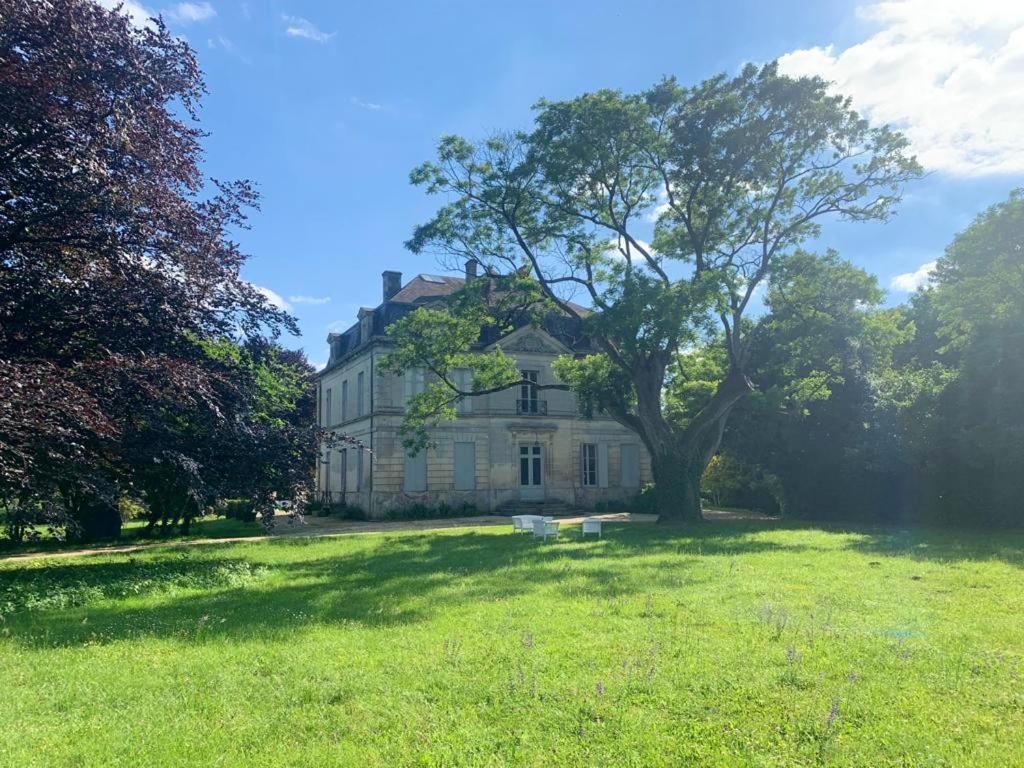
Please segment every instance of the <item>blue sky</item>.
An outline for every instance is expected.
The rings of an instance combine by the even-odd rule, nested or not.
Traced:
[[[897,217],[886,225],[826,222],[819,247],[829,246],[878,275],[893,302],[904,300],[951,237],[981,210],[1024,183],[1024,10],[1024,3],[897,0],[882,2],[519,2],[333,2],[309,0],[214,0],[184,3],[135,0],[124,7],[142,24],[146,14],[162,13],[174,32],[188,39],[198,53],[209,90],[202,113],[209,176],[256,180],[263,196],[262,207],[240,239],[252,257],[244,276],[281,298],[298,318],[303,336],[285,343],[302,346],[316,365],[325,362],[327,331],[349,326],[359,306],[380,303],[380,271],[395,268],[409,275],[440,270],[430,258],[413,256],[402,248],[414,225],[428,218],[437,204],[407,182],[410,169],[430,156],[438,137],[449,132],[477,138],[493,130],[527,126],[537,98],[563,98],[606,86],[637,91],[672,73],[685,83],[780,57],[788,72],[819,72],[838,84],[868,116],[906,128],[930,174],[908,188]]]

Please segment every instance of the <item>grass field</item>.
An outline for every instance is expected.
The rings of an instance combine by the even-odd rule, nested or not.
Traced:
[[[189,535],[184,536],[176,532],[164,538],[157,532],[150,536],[143,536],[146,522],[139,519],[124,522],[120,538],[106,539],[85,544],[55,539],[46,533],[36,542],[31,541],[15,544],[6,539],[0,539],[0,557],[11,554],[54,552],[86,548],[95,549],[157,543],[164,541],[172,541],[176,542],[214,538],[256,537],[267,535],[267,531],[259,521],[241,521],[212,515],[194,520]]]
[[[606,528],[605,539],[581,542],[573,529],[565,541],[545,544],[495,528],[261,541],[0,565],[0,766],[483,766],[516,765],[659,766],[663,765],[1024,766],[1024,535],[941,532],[827,531],[809,528],[716,522],[690,531],[637,525]]]

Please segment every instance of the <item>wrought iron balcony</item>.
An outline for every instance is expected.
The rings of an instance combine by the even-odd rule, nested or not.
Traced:
[[[516,399],[516,413],[521,416],[526,415],[532,415],[547,416],[547,401],[535,399]]]

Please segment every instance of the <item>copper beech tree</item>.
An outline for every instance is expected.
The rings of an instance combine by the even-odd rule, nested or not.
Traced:
[[[202,505],[225,493],[264,496],[307,479],[316,457],[309,400],[311,369],[270,345],[281,329],[294,329],[294,320],[274,307],[238,273],[246,258],[230,235],[257,200],[249,182],[216,183],[203,178],[197,110],[205,87],[192,49],[156,19],[142,27],[90,0],[0,0],[0,502],[8,509],[62,509],[81,522],[122,492],[140,496],[165,518],[188,520]],[[268,383],[279,373],[283,382],[268,403]],[[299,418],[290,417],[301,406],[309,410]]]
[[[893,214],[903,184],[921,174],[903,136],[884,126],[872,127],[820,78],[788,78],[771,65],[746,67],[737,77],[721,75],[687,88],[668,78],[641,94],[601,91],[560,102],[539,101],[532,131],[496,135],[477,143],[452,135],[441,140],[436,160],[413,170],[412,181],[446,200],[432,219],[417,228],[407,246],[414,252],[433,252],[448,260],[477,259],[491,275],[504,274],[503,303],[518,293],[524,306],[557,311],[580,322],[596,353],[555,363],[560,378],[590,408],[600,408],[637,433],[651,455],[658,511],[667,519],[695,520],[700,516],[699,483],[735,404],[751,390],[747,361],[759,324],[746,315],[753,296],[777,261],[817,234],[825,216],[852,221],[882,220]],[[433,372],[433,384],[413,401],[405,421],[411,436],[439,418],[449,417],[456,399],[520,383],[510,358],[472,349],[482,326],[502,322],[490,308],[494,292],[473,289],[446,309],[421,309],[399,322],[391,333],[398,344],[390,366],[397,371],[417,364]],[[668,419],[662,394],[671,364],[696,344],[720,344],[728,361],[711,397],[680,418]],[[474,370],[473,387],[458,387],[455,368]]]

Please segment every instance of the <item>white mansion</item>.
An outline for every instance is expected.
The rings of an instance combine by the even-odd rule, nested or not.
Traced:
[[[389,509],[418,503],[434,506],[444,502],[454,507],[470,502],[483,512],[545,503],[553,507],[591,507],[600,500],[625,499],[635,494],[651,475],[648,455],[636,434],[600,413],[589,419],[580,415],[574,394],[560,390],[541,390],[525,385],[497,393],[466,398],[458,406],[458,417],[431,430],[435,447],[410,457],[403,448],[398,432],[407,398],[425,386],[424,372],[413,370],[398,378],[381,373],[378,366],[389,350],[387,325],[418,307],[442,302],[465,283],[463,278],[420,274],[403,286],[400,272],[383,272],[383,302],[377,307],[360,309],[357,322],[345,332],[329,334],[330,360],[318,377],[319,418],[321,426],[362,442],[366,449],[350,446],[324,452],[317,476],[319,497],[360,506],[374,518],[384,517]],[[526,324],[499,338],[480,337],[481,350],[497,346],[516,359],[526,379],[540,383],[554,383],[551,362],[559,354],[582,353],[588,349],[577,324],[566,317],[552,317],[538,328]],[[467,279],[490,279],[476,276],[476,261],[467,263]]]

